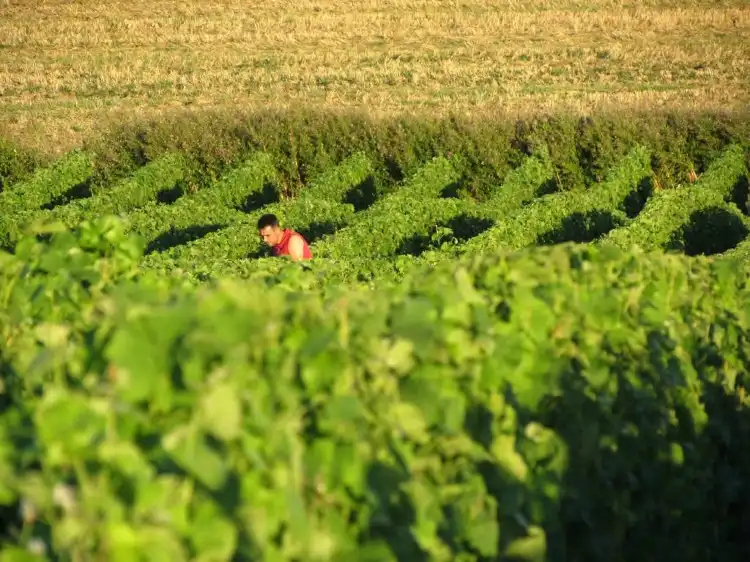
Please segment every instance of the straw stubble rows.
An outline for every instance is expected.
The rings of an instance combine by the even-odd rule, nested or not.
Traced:
[[[711,2],[535,1],[516,2],[371,0],[354,3],[274,0],[251,7],[242,2],[134,1],[91,5],[83,2],[31,1],[8,1],[0,21],[0,131],[50,150],[67,150],[111,121],[133,116],[154,116],[177,109],[295,107],[312,104],[338,109],[364,109],[375,115],[422,113],[522,116],[568,109],[579,113],[615,109],[648,109],[731,110],[749,104],[750,60],[750,6],[740,1]]]

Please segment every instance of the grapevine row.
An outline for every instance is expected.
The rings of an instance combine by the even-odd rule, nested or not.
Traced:
[[[615,168],[611,170],[603,182],[586,191],[571,191],[546,195],[504,218],[497,225],[469,241],[462,248],[462,252],[481,252],[491,248],[519,249],[548,239],[557,243],[579,237],[579,241],[588,241],[627,221],[627,212],[634,213],[645,198],[644,185],[651,173],[650,154],[646,148],[638,146],[629,152]]]
[[[367,180],[374,173],[370,159],[360,153],[355,153],[339,165],[327,171],[309,183],[297,198],[288,201],[266,205],[252,212],[243,215],[241,219],[226,228],[184,245],[174,247],[159,255],[152,255],[144,260],[144,265],[150,267],[189,268],[196,262],[218,259],[239,259],[262,250],[256,224],[259,217],[266,213],[275,213],[283,223],[303,232],[318,225],[334,230],[351,221],[355,211],[353,205],[342,202],[349,192]]]
[[[734,230],[743,238],[746,234],[748,221],[735,205],[731,205],[735,188],[747,175],[743,152],[738,146],[731,146],[718,157],[695,184],[658,192],[651,197],[640,214],[627,227],[614,230],[602,239],[601,243],[611,243],[624,248],[636,244],[647,249],[663,248],[685,250],[685,232],[691,225],[705,219],[707,231],[699,236],[709,244],[718,244],[718,251],[725,249],[724,245],[732,241]],[[714,225],[710,224],[712,214]]]
[[[223,224],[243,221],[244,213],[239,209],[248,204],[248,200],[256,198],[262,201],[270,182],[276,180],[276,171],[268,154],[261,153],[255,155],[239,166],[235,168],[214,185],[183,196],[170,205],[162,205],[152,201],[130,213],[128,219],[132,230],[142,236],[150,243],[161,237],[175,236],[176,232],[196,225]]]
[[[553,179],[552,163],[544,152],[527,158],[507,176],[504,184],[481,203],[443,196],[446,187],[459,180],[459,172],[450,160],[439,157],[426,164],[398,188],[361,211],[351,204],[351,190],[372,178],[373,164],[360,152],[313,180],[295,199],[267,204],[277,173],[268,155],[258,153],[212,186],[191,194],[180,193],[186,174],[186,163],[179,154],[169,154],[140,168],[129,178],[86,199],[47,209],[39,209],[91,175],[91,160],[84,154],[72,153],[23,184],[12,186],[0,195],[0,243],[10,248],[23,228],[36,219],[59,220],[70,227],[87,218],[111,213],[128,215],[132,230],[145,238],[150,248],[164,251],[146,257],[143,266],[187,270],[222,262],[221,270],[237,268],[237,261],[263,252],[254,224],[262,213],[275,212],[284,224],[302,232],[311,241],[315,257],[348,260],[392,258],[400,254],[420,254],[428,247],[443,246],[428,259],[445,259],[457,254],[482,252],[489,248],[515,249],[536,244],[598,240],[623,246],[638,243],[650,248],[668,248],[700,253],[685,239],[703,237],[705,228],[713,228],[714,237],[728,240],[724,247],[705,247],[713,253],[730,248],[747,235],[747,220],[731,203],[738,203],[737,186],[748,177],[742,148],[733,144],[716,159],[695,185],[655,193],[640,211],[649,196],[650,151],[640,145],[627,154],[602,183],[590,189],[536,196],[544,185]],[[157,199],[166,189],[180,192],[173,204],[160,203]]]
[[[383,197],[366,210],[359,213],[354,223],[336,232],[335,236],[325,239],[315,246],[316,255],[344,259],[356,257],[376,257],[393,254],[401,242],[411,235],[418,234],[443,216],[453,216],[462,206],[462,201],[440,200],[439,196],[444,189],[459,179],[459,174],[448,159],[439,157],[426,164],[394,192]]]
[[[0,503],[5,509],[3,558],[22,559],[31,538],[65,559],[267,560],[481,560],[506,558],[604,560],[616,552],[698,562],[710,548],[719,559],[743,560],[737,499],[749,493],[747,448],[728,446],[750,440],[745,400],[734,388],[747,386],[746,326],[750,325],[750,291],[744,274],[705,260],[605,247],[556,247],[509,255],[497,252],[416,270],[374,292],[350,286],[329,294],[310,289],[296,299],[287,287],[227,282],[200,290],[165,289],[149,277],[120,284],[140,265],[123,233],[108,223],[84,225],[80,235],[62,233],[48,244],[24,238],[19,255],[0,254],[0,330],[14,341],[0,353],[5,408],[0,416],[0,434],[5,445],[0,456]],[[304,288],[305,279],[289,279],[292,291]],[[705,494],[728,483],[727,493]]]
[[[134,174],[115,185],[95,193],[90,197],[49,209],[37,210],[31,207],[17,214],[14,220],[2,234],[11,242],[15,241],[21,231],[33,221],[58,221],[71,228],[89,218],[111,214],[123,214],[138,208],[155,199],[159,194],[169,190],[182,190],[187,169],[184,158],[178,154],[168,154],[139,168]]]
[[[79,152],[73,152],[64,156],[50,166],[40,169],[29,180],[19,184],[12,185],[0,193],[0,247],[11,247],[19,231],[19,227],[28,217],[37,215],[42,213],[42,207],[65,195],[68,191],[82,184],[88,180],[93,171],[93,165],[89,155]]]

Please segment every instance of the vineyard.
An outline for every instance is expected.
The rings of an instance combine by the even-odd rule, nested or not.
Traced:
[[[563,186],[551,148],[538,143],[504,174],[502,182],[478,196],[465,188],[472,161],[460,151],[431,155],[393,183],[383,182],[385,163],[358,149],[310,174],[294,194],[284,188],[282,162],[271,152],[257,149],[204,185],[193,183],[193,163],[179,150],[163,152],[108,184],[92,183],[98,158],[85,150],[74,150],[0,190],[0,366],[3,376],[0,395],[0,561],[49,560],[481,561],[486,560],[744,560],[750,553],[746,530],[750,524],[750,400],[745,393],[750,365],[750,212],[747,147],[733,141],[715,149],[699,172],[667,188],[658,181],[653,147],[633,141],[590,185]],[[314,259],[304,264],[271,257],[256,232],[257,218],[270,211],[309,240]]]
[[[435,156],[387,193],[378,193],[374,162],[362,152],[356,152],[310,179],[297,196],[282,198],[272,156],[258,151],[210,185],[193,191],[185,190],[186,162],[179,153],[166,153],[117,183],[80,198],[74,192],[93,172],[93,161],[83,152],[72,152],[27,180],[0,192],[0,244],[9,250],[32,225],[58,222],[71,229],[87,219],[115,214],[125,220],[127,231],[146,242],[141,268],[183,273],[204,280],[211,277],[244,276],[276,266],[267,259],[255,226],[260,215],[270,212],[306,237],[318,262],[353,270],[352,264],[408,265],[500,250],[513,250],[567,242],[605,244],[627,248],[635,244],[647,250],[681,251],[691,256],[743,253],[750,225],[746,155],[741,145],[731,144],[718,153],[701,176],[672,189],[660,190],[653,184],[652,153],[644,145],[636,145],[608,171],[602,181],[590,187],[546,193],[556,174],[545,148],[527,157],[482,201],[455,194],[464,166],[460,155]]]

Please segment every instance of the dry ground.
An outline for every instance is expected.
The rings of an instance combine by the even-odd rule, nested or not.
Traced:
[[[69,148],[113,120],[188,108],[322,105],[327,107],[366,109],[374,114],[408,113],[498,115],[520,116],[542,111],[569,110],[583,113],[616,108],[733,109],[750,105],[750,4],[747,0],[641,1],[609,0],[264,0],[260,2],[220,0],[115,0],[104,2],[61,0],[0,0],[0,134],[56,153]]]

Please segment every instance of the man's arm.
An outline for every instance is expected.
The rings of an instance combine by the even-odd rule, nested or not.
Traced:
[[[302,237],[299,235],[294,235],[289,242],[289,252],[290,256],[293,261],[298,261],[303,259],[303,249],[304,247]]]

